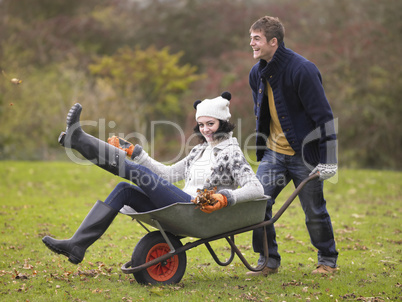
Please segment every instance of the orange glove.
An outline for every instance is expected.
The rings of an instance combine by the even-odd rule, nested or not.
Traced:
[[[200,210],[208,214],[227,206],[227,197],[221,194],[213,194],[212,197],[213,198],[217,201],[214,205],[206,205]]]
[[[134,148],[135,146],[129,142],[121,138],[116,136],[111,136],[113,137],[108,138],[107,142],[112,145],[126,152],[128,156],[132,157],[131,156],[134,150]]]

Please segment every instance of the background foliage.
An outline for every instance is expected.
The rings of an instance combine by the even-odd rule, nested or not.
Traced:
[[[279,16],[286,28],[285,45],[316,63],[322,73],[327,96],[339,121],[339,156],[341,166],[402,169],[402,127],[400,122],[402,107],[398,100],[402,94],[402,82],[400,58],[402,51],[402,2],[397,0],[285,0],[281,1],[231,0],[142,0],[71,1],[53,0],[0,0],[0,145],[0,159],[66,159],[64,150],[57,145],[58,134],[65,126],[65,117],[70,106],[78,101],[84,105],[83,119],[114,121],[116,126],[107,128],[105,132],[124,133],[139,132],[150,141],[149,125],[152,121],[164,119],[176,122],[184,129],[187,135],[191,134],[194,122],[193,102],[198,99],[211,98],[226,90],[232,93],[233,121],[238,124],[237,134],[243,144],[255,130],[250,89],[248,85],[248,73],[254,62],[250,51],[248,29],[255,20],[264,15]],[[162,129],[153,138],[154,154],[161,159],[177,152],[177,132]],[[22,79],[21,85],[10,83],[13,78]],[[87,131],[97,134],[95,128]]]

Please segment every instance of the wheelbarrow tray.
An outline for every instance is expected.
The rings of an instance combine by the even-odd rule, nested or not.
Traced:
[[[201,238],[207,238],[241,228],[259,223],[264,221],[266,206],[269,197],[265,196],[264,198],[242,202],[208,214],[203,212],[199,209],[197,209],[195,204],[189,203],[178,203],[170,205],[166,207],[146,212],[137,212],[130,207],[126,206],[120,211],[121,213],[132,217],[132,218],[150,225],[159,229],[158,222],[163,230],[179,236]]]

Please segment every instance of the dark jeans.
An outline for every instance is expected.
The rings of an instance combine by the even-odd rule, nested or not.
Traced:
[[[126,204],[138,212],[148,211],[164,207],[176,203],[187,203],[191,202],[191,196],[164,179],[160,177],[147,168],[126,159],[125,162],[125,178],[138,186],[126,182],[122,182],[118,184],[105,200],[105,202],[118,211]]]
[[[313,246],[318,249],[318,263],[335,267],[338,256],[336,249],[332,225],[326,206],[326,202],[323,195],[323,182],[318,180],[312,180],[300,191],[299,198],[305,214],[305,221]],[[266,221],[272,218],[272,207],[277,197],[284,187],[292,180],[296,187],[306,178],[309,176],[310,170],[304,163],[301,157],[297,155],[291,156],[278,153],[268,149],[265,153],[257,171],[257,175],[264,188],[264,194],[272,197],[267,203],[266,214]],[[272,225],[267,228],[267,235],[269,251],[269,257],[268,266],[272,268],[279,267],[281,258],[278,252],[278,246],[276,240],[276,234],[274,226]],[[263,256],[263,229],[258,229],[253,232],[253,250]],[[260,258],[260,263],[264,260]]]

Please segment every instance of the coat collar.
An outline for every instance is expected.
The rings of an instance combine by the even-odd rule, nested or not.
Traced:
[[[292,54],[291,50],[286,48],[284,42],[282,42],[279,46],[274,55],[271,61],[267,62],[267,61],[261,59],[259,68],[263,75],[267,78],[274,75],[279,73],[282,69],[284,69],[288,62]]]
[[[237,146],[239,145],[237,139],[231,135],[233,135],[233,132],[229,132],[231,133],[228,133],[228,137],[229,138],[225,139],[212,147],[215,151],[215,149],[219,149],[221,150],[231,145]],[[202,150],[204,150],[208,147],[208,143],[204,143],[200,146]]]

